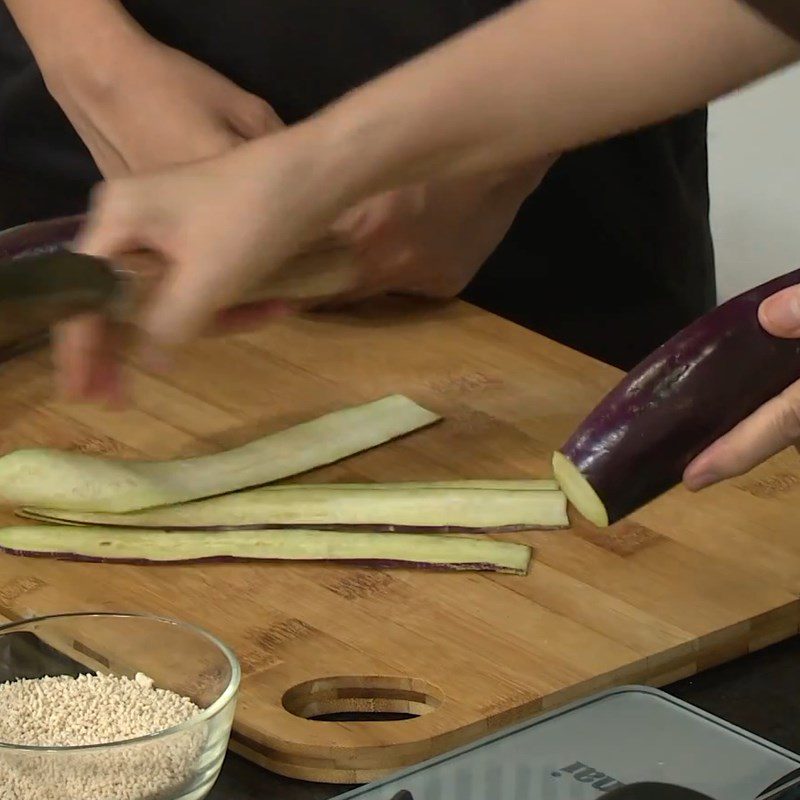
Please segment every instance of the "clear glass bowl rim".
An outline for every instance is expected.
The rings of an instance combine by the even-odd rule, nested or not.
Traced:
[[[108,612],[74,612],[33,617],[0,625],[0,635],[4,635],[15,628],[21,628],[38,623],[62,619],[93,618],[139,619],[175,626],[194,633],[215,645],[226,658],[231,669],[231,677],[225,689],[217,699],[199,714],[177,725],[144,736],[100,744],[61,746],[42,746],[13,744],[0,741],[0,750],[35,753],[57,753],[98,751],[131,746],[155,741],[192,728],[213,717],[233,699],[238,691],[241,678],[241,667],[233,651],[217,637],[201,627],[173,618],[146,613]]]

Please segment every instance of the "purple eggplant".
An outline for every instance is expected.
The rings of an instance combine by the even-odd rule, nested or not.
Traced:
[[[800,282],[800,269],[762,284],[724,303],[683,329],[634,368],[585,419],[553,459],[554,472],[569,500],[587,519],[602,527],[620,520],[680,483],[686,467],[697,455],[767,401],[800,378],[800,340],[777,338],[767,333],[758,322],[758,307],[764,299],[784,288]]]

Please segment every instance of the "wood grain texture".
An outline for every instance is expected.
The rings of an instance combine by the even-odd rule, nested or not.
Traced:
[[[263,564],[147,567],[77,564],[0,556],[0,615],[10,619],[77,610],[151,611],[185,619],[210,629],[234,647],[245,671],[232,748],[279,773],[308,780],[347,783],[366,781],[484,735],[489,731],[591,692],[629,682],[664,684],[793,635],[800,625],[800,543],[796,523],[800,476],[794,455],[782,454],[749,475],[693,497],[678,488],[629,519],[600,532],[574,516],[570,531],[508,533],[498,537],[532,544],[537,554],[529,576],[453,574],[331,566]],[[120,456],[172,457],[211,452],[348,405],[399,392],[444,416],[444,423],[301,477],[308,482],[550,477],[549,456],[619,376],[615,370],[464,304],[414,307],[396,301],[359,316],[333,315],[284,321],[259,333],[200,343],[166,379],[132,368],[136,405],[122,414],[53,401],[47,354],[29,355],[0,366],[0,453],[35,443]],[[312,721],[301,715],[354,711],[419,713],[413,719],[375,722]]]

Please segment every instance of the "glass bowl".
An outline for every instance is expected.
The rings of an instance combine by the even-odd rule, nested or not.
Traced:
[[[181,724],[145,736],[111,743],[64,747],[39,747],[0,742],[0,796],[23,800],[176,800],[200,800],[208,795],[220,772],[229,741],[240,679],[240,668],[236,657],[222,642],[200,628],[170,619],[138,614],[90,613],[40,617],[0,627],[0,682],[64,675],[75,677],[85,673],[111,674],[133,678],[140,672],[152,679],[156,687],[190,698],[202,711]]]

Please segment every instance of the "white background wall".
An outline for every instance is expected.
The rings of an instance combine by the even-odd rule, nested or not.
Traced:
[[[720,301],[773,277],[800,266],[800,67],[795,67],[712,105],[709,122],[709,141],[711,212],[717,267],[718,296]]]

